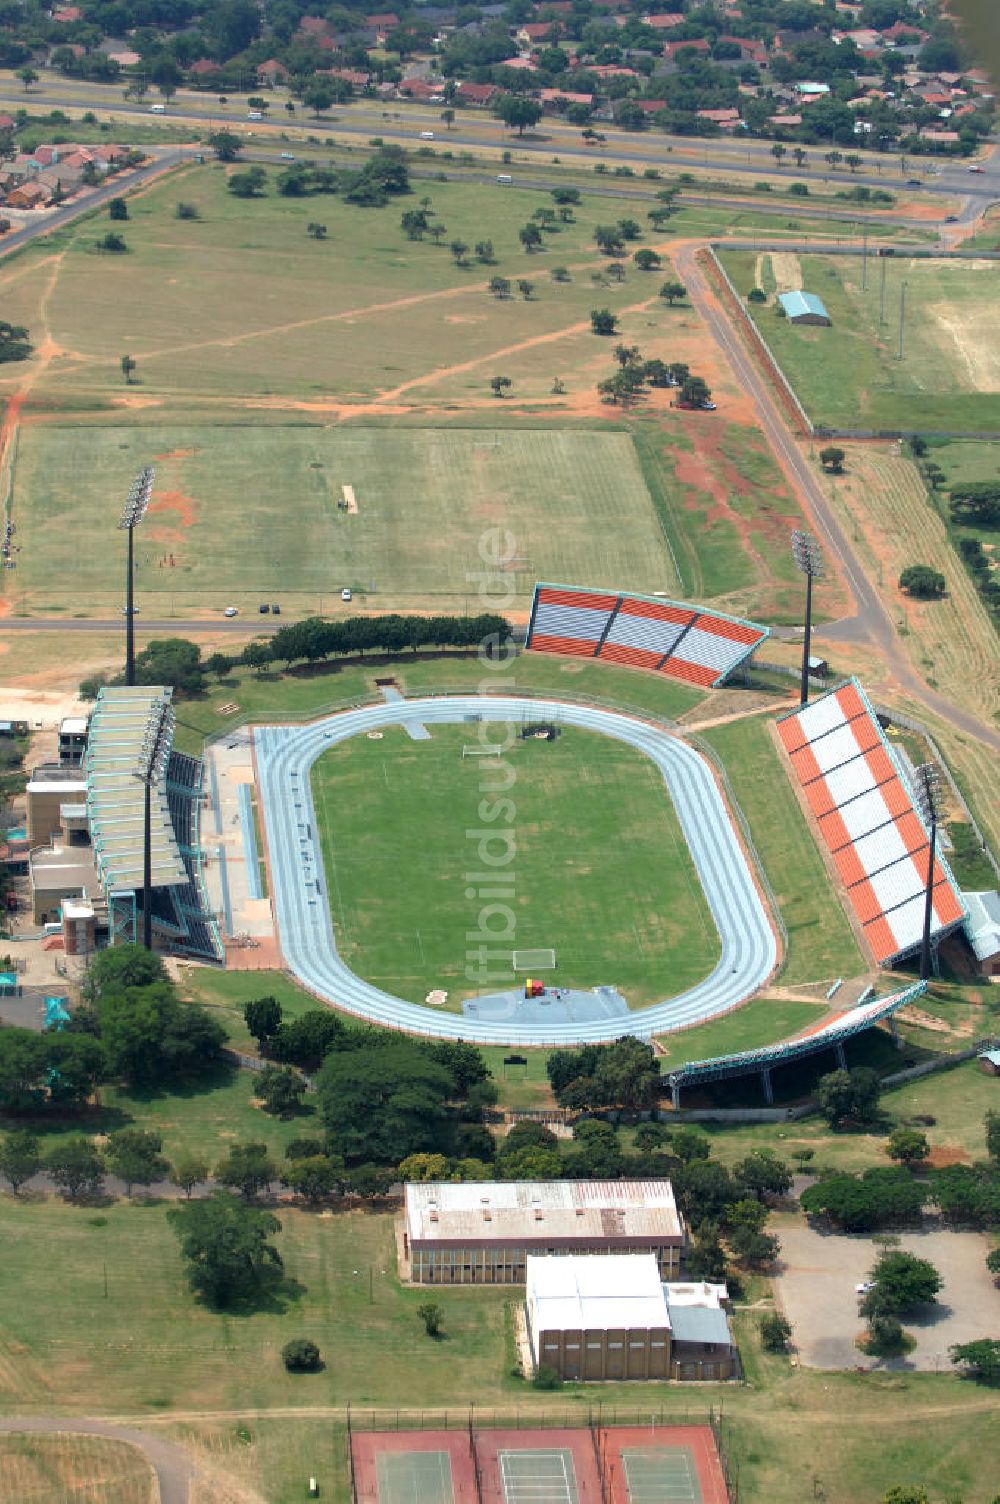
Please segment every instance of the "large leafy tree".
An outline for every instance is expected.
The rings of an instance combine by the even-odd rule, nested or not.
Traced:
[[[157,1180],[165,1179],[171,1170],[161,1153],[162,1143],[161,1136],[156,1132],[133,1128],[127,1128],[110,1135],[106,1152],[106,1158],[109,1171],[125,1182],[127,1196],[131,1196],[133,1185],[148,1186]]]
[[[0,1172],[8,1181],[14,1194],[18,1194],[22,1186],[36,1174],[41,1166],[41,1156],[38,1140],[27,1130],[16,1130],[7,1134],[0,1143]]]
[[[880,1314],[903,1315],[923,1305],[933,1302],[942,1285],[941,1276],[931,1262],[900,1250],[884,1251],[871,1271],[872,1289],[866,1293],[861,1303],[862,1314],[869,1316]]]
[[[266,1211],[250,1207],[226,1191],[217,1191],[208,1197],[173,1208],[167,1214],[177,1236],[188,1267],[188,1279],[192,1289],[210,1304],[224,1309],[241,1299],[251,1298],[280,1273],[283,1263],[277,1248],[268,1240],[282,1228],[278,1218]]]
[[[0,363],[20,361],[29,358],[33,352],[33,348],[29,341],[29,331],[24,326],[16,326],[4,321],[0,321]]]
[[[78,1136],[62,1140],[49,1153],[45,1162],[45,1167],[60,1190],[71,1199],[76,1199],[85,1194],[94,1195],[102,1188],[105,1169],[103,1157],[92,1142],[84,1137]]]
[[[373,1052],[352,1051],[328,1054],[316,1078],[320,1109],[333,1145],[349,1160],[397,1164],[410,1153],[449,1147],[450,1132],[447,1105],[456,1092],[452,1075],[416,1044],[402,1039]]]
[[[171,983],[166,981],[101,995],[96,1006],[101,1036],[110,1072],[134,1083],[150,1083],[167,1076],[180,1077],[193,1075],[216,1064],[227,1035],[222,1025],[200,1007],[180,1002]]]
[[[239,1190],[246,1200],[250,1200],[265,1190],[272,1181],[278,1178],[279,1168],[271,1158],[264,1143],[250,1142],[233,1145],[216,1170],[216,1179],[222,1184]]]

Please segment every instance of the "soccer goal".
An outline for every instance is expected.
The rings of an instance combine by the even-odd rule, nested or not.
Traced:
[[[529,972],[556,968],[556,953],[554,949],[544,948],[514,950],[512,954],[512,965],[514,971]]]

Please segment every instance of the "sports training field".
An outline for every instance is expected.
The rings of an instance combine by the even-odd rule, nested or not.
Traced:
[[[434,726],[432,740],[412,743],[401,729],[389,728],[378,742],[358,737],[330,751],[314,766],[313,789],[338,948],[355,973],[410,1001],[423,1002],[431,988],[448,990],[450,1004],[483,989],[465,980],[466,933],[476,929],[482,902],[464,875],[481,867],[470,831],[506,828],[515,832],[516,858],[504,871],[514,875],[517,948],[555,948],[559,969],[545,974],[557,986],[617,985],[633,1006],[675,994],[708,974],[720,954],[720,943],[663,780],[651,764],[631,749],[578,731],[565,731],[555,742],[519,741],[505,754],[516,780],[506,792],[515,809],[486,826],[494,796],[485,791],[498,782],[496,763],[461,755],[463,744],[476,745],[476,734],[462,727]]]
[[[128,484],[144,463],[155,463],[157,479],[150,513],[136,534],[139,597],[147,615],[217,612],[229,604],[254,612],[260,599],[308,610],[330,609],[349,585],[375,610],[424,604],[440,609],[481,610],[477,576],[485,568],[479,542],[491,529],[504,528],[517,540],[508,578],[523,610],[537,578],[555,577],[600,586],[676,592],[678,585],[670,551],[628,434],[594,431],[256,426],[75,427],[33,424],[19,435],[14,496],[21,548],[14,590],[30,609],[113,612],[120,600],[124,557],[122,540],[114,531]],[[351,487],[357,512],[342,510],[345,486]]]
[[[745,305],[813,421],[824,427],[985,432],[999,430],[1000,357],[993,331],[1000,306],[996,263],[983,260],[953,261],[896,256],[868,258],[866,290],[861,257],[725,252],[720,259],[742,296],[758,285],[769,295],[767,305]],[[794,325],[775,314],[774,294],[798,288],[820,295],[832,319],[831,327]],[[901,297],[905,282],[904,358],[898,359]],[[884,322],[879,319],[885,273]]]

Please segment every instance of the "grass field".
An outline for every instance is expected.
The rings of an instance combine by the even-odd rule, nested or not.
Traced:
[[[309,1472],[319,1473],[325,1499],[349,1500],[342,1460],[343,1412],[322,1409],[352,1400],[355,1409],[421,1405],[461,1425],[472,1399],[482,1420],[498,1402],[522,1414],[563,1409],[585,1423],[594,1395],[586,1386],[568,1386],[556,1397],[537,1394],[511,1378],[507,1307],[515,1292],[504,1289],[434,1289],[444,1315],[445,1340],[429,1343],[415,1310],[427,1292],[401,1289],[395,1278],[391,1216],[360,1212],[321,1217],[283,1210],[279,1242],[289,1280],[271,1309],[248,1315],[217,1316],[195,1304],[184,1286],[177,1248],[162,1207],[110,1206],[98,1214],[52,1202],[4,1200],[6,1278],[0,1288],[0,1405],[27,1413],[84,1406],[89,1413],[148,1415],[175,1437],[273,1504],[301,1499]],[[801,1504],[819,1480],[829,1504],[857,1504],[912,1476],[933,1488],[961,1488],[964,1504],[986,1504],[994,1492],[1000,1397],[947,1376],[807,1373],[760,1352],[753,1315],[737,1314],[737,1330],[749,1382],[723,1393],[746,1504]],[[292,1335],[308,1335],[319,1344],[327,1365],[317,1376],[287,1375],[277,1350]],[[678,1419],[722,1398],[720,1389],[692,1393],[661,1385],[653,1403]],[[608,1385],[600,1393],[606,1416],[616,1407],[632,1412],[648,1398],[633,1386]],[[294,1413],[271,1418],[260,1412],[276,1405]]]
[[[51,1435],[0,1434],[0,1498],[23,1504],[94,1504],[150,1504],[155,1495],[150,1466],[141,1453],[127,1444],[102,1437],[68,1432]]]
[[[35,396],[117,399],[121,393],[120,354],[127,350],[137,362],[135,396],[193,402],[201,397],[366,402],[379,398],[398,406],[475,401],[493,406],[488,381],[494,373],[511,376],[517,396],[550,401],[553,377],[561,375],[570,393],[592,387],[611,359],[610,344],[590,332],[589,309],[607,304],[622,319],[622,336],[661,356],[691,311],[669,309],[656,297],[662,276],[631,270],[621,283],[591,280],[604,263],[593,242],[593,226],[631,211],[628,203],[585,198],[571,222],[549,233],[543,252],[525,253],[517,230],[547,198],[535,192],[465,182],[417,183],[413,194],[382,209],[357,208],[336,197],[287,198],[276,194],[273,171],[267,196],[247,202],[226,192],[226,169],[216,164],[173,175],[131,199],[124,257],[93,254],[103,218],[86,219],[16,256],[1,282],[10,319],[49,334],[53,342]],[[400,227],[400,213],[425,195],[445,233],[440,244],[408,240]],[[486,290],[492,275],[534,282],[531,301],[517,294],[500,302]],[[484,239],[493,241],[494,263],[476,261],[470,248]],[[179,222],[174,213],[178,199],[194,205],[201,218]],[[470,247],[467,265],[458,266],[448,246],[459,238]],[[305,226],[318,219],[328,227],[326,240],[310,239]],[[567,266],[569,280],[553,282],[550,268]]]
[[[1000,363],[990,333],[997,295],[994,263],[983,261],[954,262],[896,257],[868,259],[868,289],[863,291],[861,258],[806,255],[789,258],[799,264],[794,280],[824,299],[833,327],[796,326],[775,316],[774,305],[746,306],[809,415],[821,427],[987,432],[997,430],[997,395],[1000,390]],[[723,252],[720,258],[738,290],[744,295],[755,285],[757,257],[747,252]],[[904,357],[897,360],[902,284],[906,283]],[[880,280],[885,271],[885,322],[880,322]]]
[[[380,742],[356,737],[325,753],[313,769],[313,789],[338,948],[353,971],[411,1001],[421,1003],[432,988],[446,989],[452,1004],[485,989],[466,980],[466,956],[483,901],[462,874],[483,868],[470,832],[482,831],[501,782],[512,807],[492,829],[513,832],[517,854],[506,874],[515,878],[516,935],[510,948],[554,947],[559,968],[550,979],[561,986],[617,985],[633,1007],[674,995],[708,975],[719,956],[718,936],[661,775],[645,757],[606,738],[565,729],[556,742],[518,741],[504,754],[516,780],[508,788],[494,761],[462,757],[462,747],[477,743],[463,727],[435,727],[430,741],[414,743],[399,728],[389,728]]]
[[[481,689],[484,671],[476,656],[443,653],[390,658],[376,656],[261,676],[244,670],[215,683],[202,696],[179,703],[176,744],[179,749],[199,754],[206,739],[245,723],[304,719],[380,698],[374,684],[375,677],[391,676],[407,696],[455,691],[470,692]],[[672,721],[705,702],[705,693],[666,677],[595,662],[522,652],[497,683],[495,674],[490,682],[494,690],[554,695],[597,702],[653,719]],[[237,706],[236,710],[223,715],[222,706]]]
[[[743,721],[706,730],[702,735],[721,757],[734,792],[749,823],[753,839],[773,889],[788,932],[787,960],[780,977],[783,985],[858,975],[864,968],[861,953],[769,735],[768,726],[759,716]]]
[[[418,604],[479,610],[477,578],[485,567],[479,544],[489,529],[503,528],[514,538],[510,583],[523,610],[536,579],[553,577],[583,584],[678,591],[677,577],[629,435],[572,430],[255,427],[54,427],[29,426],[20,436],[13,500],[22,546],[16,585],[21,598],[45,610],[112,609],[121,595],[119,548],[80,548],[80,536],[112,532],[129,481],[148,459],[158,468],[151,511],[136,536],[139,595],[149,615],[188,610],[220,612],[229,603],[254,613],[259,599],[331,609],[346,584],[372,609]],[[357,515],[338,508],[344,484],[354,487]],[[70,570],[75,581],[71,596],[65,589]]]

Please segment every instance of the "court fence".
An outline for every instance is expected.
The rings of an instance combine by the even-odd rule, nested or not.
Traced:
[[[605,1404],[599,1401],[582,1405],[549,1409],[530,1406],[481,1406],[472,1401],[445,1407],[425,1409],[378,1408],[350,1404],[345,1408],[348,1434],[355,1432],[468,1430],[470,1426],[476,1431],[534,1429],[598,1429],[621,1427],[675,1427],[710,1426],[718,1442],[722,1410],[714,1405],[686,1405],[682,1408],[649,1399],[644,1402],[637,1398],[635,1402]]]

